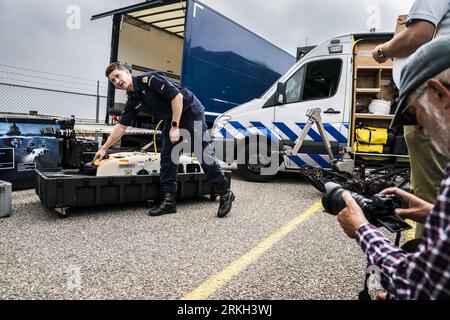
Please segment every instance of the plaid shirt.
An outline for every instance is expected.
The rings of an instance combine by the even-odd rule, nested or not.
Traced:
[[[381,281],[384,288],[396,299],[450,299],[450,163],[446,171],[445,176],[440,186],[437,200],[425,225],[423,239],[416,253],[407,253],[392,244],[388,238],[371,224],[365,224],[357,231],[356,239],[367,257],[370,265],[377,265],[381,271]]]

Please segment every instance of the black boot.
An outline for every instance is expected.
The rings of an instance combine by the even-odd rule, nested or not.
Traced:
[[[220,197],[220,203],[219,208],[217,214],[219,218],[223,218],[224,217],[230,212],[232,207],[232,203],[235,199],[235,197],[232,191],[228,188],[218,188],[218,192]]]
[[[162,200],[160,205],[151,209],[149,212],[150,217],[151,216],[160,216],[166,214],[175,213],[177,212],[176,205],[176,193],[164,193],[162,196]]]

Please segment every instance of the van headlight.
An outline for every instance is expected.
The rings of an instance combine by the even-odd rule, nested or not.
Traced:
[[[217,133],[225,127],[231,119],[231,116],[227,115],[221,115],[215,120],[213,128],[213,133],[215,134]]]

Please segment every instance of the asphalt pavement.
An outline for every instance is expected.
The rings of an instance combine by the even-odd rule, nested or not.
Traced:
[[[180,200],[176,214],[158,217],[147,216],[148,209],[143,204],[71,210],[66,218],[61,218],[52,210],[44,208],[33,189],[13,192],[12,217],[0,219],[0,299],[177,299],[189,297],[200,287],[205,289],[202,299],[356,299],[364,278],[365,260],[355,241],[347,238],[338,225],[336,219],[320,210],[301,216],[320,201],[321,194],[294,173],[281,173],[270,183],[254,183],[243,180],[233,168],[232,188],[236,196],[232,212],[224,219],[216,218],[218,201],[212,202],[207,198]]]

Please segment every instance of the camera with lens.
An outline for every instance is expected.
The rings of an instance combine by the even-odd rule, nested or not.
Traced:
[[[396,232],[396,233],[411,229],[411,226],[402,219],[395,215],[395,209],[402,207],[400,199],[394,196],[378,195],[378,194],[368,198],[356,193],[348,191],[356,202],[361,208],[368,221],[378,227],[383,226],[392,232]],[[327,212],[333,215],[337,215],[342,210],[346,207],[345,203],[342,196],[344,191],[347,191],[341,185],[331,182],[325,184],[326,192],[322,199],[323,206]]]

